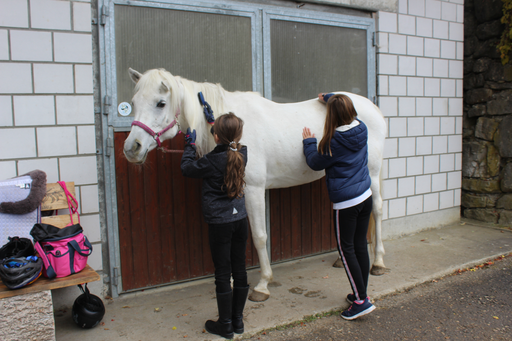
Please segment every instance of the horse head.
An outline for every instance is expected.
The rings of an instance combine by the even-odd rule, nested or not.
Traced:
[[[131,78],[135,84],[135,93],[132,99],[132,109],[134,113],[134,119],[129,136],[125,141],[123,151],[128,161],[141,164],[145,162],[148,153],[156,147],[160,147],[162,141],[171,139],[179,133],[180,129],[180,107],[181,97],[179,81],[168,72],[162,69],[155,69],[149,70],[143,74],[130,68],[129,73]]]

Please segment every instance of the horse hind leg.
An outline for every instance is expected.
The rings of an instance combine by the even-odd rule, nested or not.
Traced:
[[[261,271],[261,275],[259,283],[254,288],[249,296],[249,300],[259,302],[267,300],[270,295],[268,288],[268,284],[273,278],[272,272],[266,246],[267,239],[265,209],[265,189],[248,185],[245,190],[246,206],[249,218],[251,229],[253,242],[258,254]]]
[[[382,198],[380,194],[380,181],[376,181],[372,178],[373,206],[372,212],[375,223],[375,234],[374,239],[375,243],[374,248],[374,252],[375,258],[369,274],[376,275],[376,276],[385,274],[389,270],[385,267],[383,259],[385,252],[382,240]]]
[[[338,257],[336,261],[334,262],[332,266],[338,268],[344,268],[343,261],[342,263],[341,257]]]

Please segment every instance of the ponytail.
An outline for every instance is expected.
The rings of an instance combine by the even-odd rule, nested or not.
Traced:
[[[234,142],[230,144],[230,147],[227,152],[227,162],[225,180],[226,190],[229,198],[239,197],[243,197],[243,190],[245,186],[245,180],[244,182],[245,172],[245,161],[242,155],[239,150],[243,146],[239,143]]]
[[[242,146],[239,142],[242,136],[243,128],[243,121],[233,113],[231,112],[227,114],[219,116],[216,120],[213,128],[215,133],[222,144],[228,145],[226,171],[224,181],[227,194],[229,198],[239,198],[243,196],[245,184],[245,161],[243,156],[240,152]]]

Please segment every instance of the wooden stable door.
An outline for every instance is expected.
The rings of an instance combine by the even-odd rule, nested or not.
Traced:
[[[144,165],[135,165],[128,162],[122,152],[124,142],[128,135],[127,131],[115,134],[117,200],[122,283],[124,292],[132,290],[212,275],[214,271],[208,241],[208,225],[204,222],[201,210],[201,180],[182,177],[180,166],[183,149],[183,138],[179,136],[171,141],[165,141],[166,147],[178,151],[174,153],[167,153],[157,150],[150,152]],[[247,252],[247,266],[258,265],[258,259],[249,237]]]
[[[293,259],[325,252],[336,250],[336,243],[333,224],[332,204],[329,199],[325,179],[325,177],[312,183],[289,188],[270,190],[271,254],[271,261],[275,262]]]
[[[166,147],[176,151],[172,153],[165,153],[159,150],[151,151],[144,165],[135,165],[128,162],[122,152],[124,142],[128,135],[128,132],[117,132],[115,139],[117,201],[122,285],[123,292],[213,275],[214,271],[208,241],[208,228],[201,213],[201,180],[182,177],[180,166],[183,149],[183,139],[179,136],[171,141],[163,142]],[[313,183],[291,188],[270,191],[270,218],[271,228],[270,237],[272,262],[282,261],[334,250],[336,246],[332,225],[332,213],[324,178]],[[258,266],[258,257],[249,233],[246,267]]]

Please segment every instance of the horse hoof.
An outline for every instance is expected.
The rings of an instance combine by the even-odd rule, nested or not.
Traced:
[[[344,268],[343,262],[342,262],[341,258],[338,258],[334,263],[332,266],[338,268]]]
[[[253,290],[249,296],[248,298],[250,301],[257,302],[261,302],[266,301],[269,297],[271,295],[258,292]]]
[[[381,266],[374,266],[376,265],[372,266],[371,271],[370,269],[370,274],[376,276],[384,275],[385,273],[389,271],[389,269]]]

